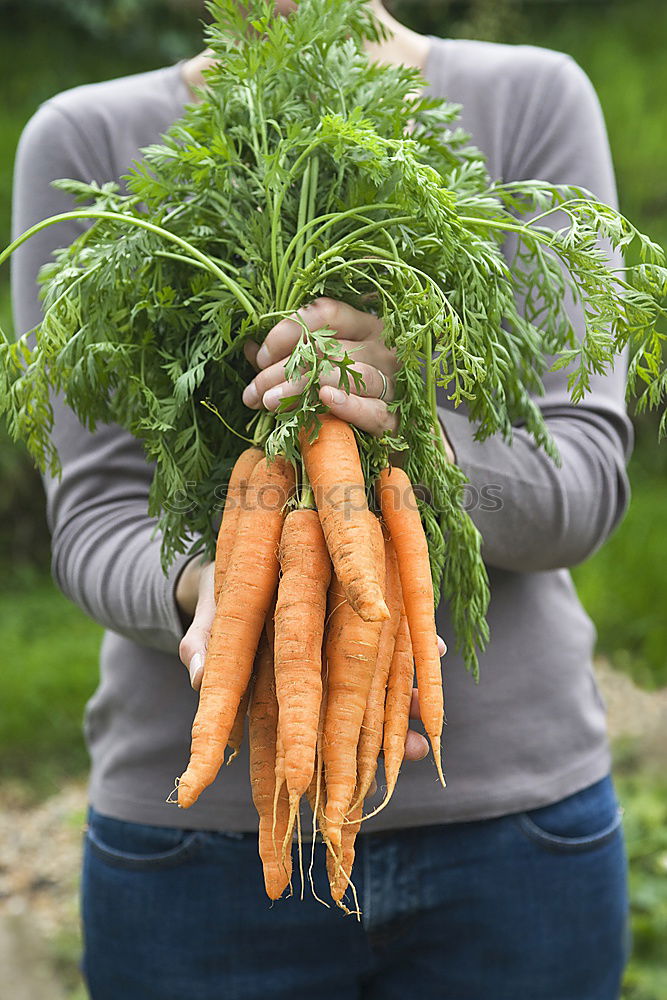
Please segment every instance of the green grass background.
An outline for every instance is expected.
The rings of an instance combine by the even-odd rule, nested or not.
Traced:
[[[0,680],[0,779],[24,779],[40,796],[54,789],[67,777],[83,773],[87,762],[80,732],[83,708],[96,683],[100,629],[56,592],[48,577],[48,543],[40,483],[22,453],[0,433],[0,629],[4,652]],[[395,11],[412,27],[446,36],[464,36],[549,46],[571,53],[591,76],[606,116],[623,210],[643,229],[667,246],[667,60],[663,54],[667,37],[667,5],[657,0],[593,2],[522,2],[510,0],[394,0]],[[0,52],[3,99],[0,103],[0,245],[8,242],[13,158],[20,130],[42,100],[69,86],[153,68],[197,50],[197,3],[139,0],[0,0]],[[579,592],[598,629],[600,650],[647,689],[667,684],[667,520],[664,516],[667,446],[658,447],[655,418],[636,420],[637,448],[631,464],[633,502],[624,523],[598,554],[574,572]],[[667,781],[625,750],[618,763],[618,779],[626,810],[626,828],[631,859],[635,954],[625,985],[624,1000],[663,1000],[667,995]],[[0,322],[5,330],[12,328],[7,269],[0,276]]]

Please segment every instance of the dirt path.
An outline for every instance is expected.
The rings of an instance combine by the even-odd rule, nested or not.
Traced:
[[[638,752],[657,756],[667,764],[667,688],[654,692],[649,692],[637,687],[629,676],[613,669],[607,662],[601,660],[596,665],[596,674],[599,687],[606,705],[609,730],[613,741],[625,739],[636,741],[638,745]]]
[[[77,887],[86,795],[84,782],[74,782],[37,806],[29,806],[19,788],[5,786],[2,790],[0,820],[0,998],[8,1000],[64,1000],[67,995],[62,979],[75,982],[79,935]]]
[[[4,1000],[66,1000],[67,994],[54,972],[52,955],[49,950],[48,943],[36,937],[27,918],[5,918],[0,919],[0,968],[2,972],[2,980],[0,984],[0,997]]]

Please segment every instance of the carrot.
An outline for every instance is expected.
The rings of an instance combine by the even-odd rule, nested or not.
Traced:
[[[214,594],[216,605],[219,598],[225,574],[234,544],[240,512],[244,503],[249,478],[255,466],[263,457],[263,453],[260,449],[252,447],[243,451],[236,461],[229,480],[222,518],[217,537],[214,573]],[[226,763],[230,764],[239,754],[243,738],[250,691],[248,687],[239,706],[228,744],[232,751]]]
[[[275,670],[280,726],[285,756],[285,776],[291,807],[295,811],[300,798],[306,791],[313,776],[322,690],[322,645],[329,583],[331,578],[331,564],[318,515],[315,510],[299,509],[288,514],[282,532],[280,548],[281,579],[279,585],[275,616]]]
[[[353,610],[365,621],[380,621],[390,617],[382,591],[383,578],[378,577],[371,550],[367,527],[368,510],[364,478],[354,433],[349,424],[329,414],[323,414],[318,437],[310,443],[306,432],[302,431],[300,439],[302,454],[336,575]]]
[[[265,633],[273,654],[275,643],[275,621],[274,621],[276,601],[276,595],[274,595],[270,604],[265,621]]]
[[[404,608],[401,602],[401,615],[388,677],[384,721],[383,749],[386,784],[386,792],[383,801],[371,812],[364,816],[363,820],[369,819],[381,812],[388,804],[393,794],[402,762],[404,758],[406,738],[408,733],[414,678],[414,663],[408,623]]]
[[[404,756],[405,745],[408,729],[414,677],[414,663],[407,616],[402,608],[388,680],[384,724],[383,751],[386,782],[387,787],[385,799],[386,803],[393,793]]]
[[[325,657],[323,648],[321,660],[322,692],[319,714],[315,766],[314,771],[306,793],[316,821],[323,817],[323,803],[325,788],[322,754],[322,744],[328,697],[328,691],[326,665]]]
[[[249,478],[254,468],[263,457],[263,453],[259,448],[252,447],[243,451],[237,460],[232,471],[228,485],[222,519],[217,537],[214,574],[214,595],[217,603],[235,539],[241,510],[244,504]]]
[[[314,882],[313,873],[315,858],[316,834],[319,827],[324,842],[328,845],[325,831],[324,810],[324,802],[326,796],[322,757],[322,742],[324,721],[326,712],[327,692],[324,658],[322,656],[322,696],[319,715],[317,747],[314,771],[306,793],[313,814],[311,852],[308,874],[312,893],[318,901],[323,902],[317,894]]]
[[[328,697],[322,744],[327,793],[325,810],[326,832],[335,853],[341,847],[341,828],[354,793],[357,777],[357,747],[378,650],[382,622],[365,622],[356,614],[346,598],[341,584],[334,575],[329,592],[329,606],[330,612],[326,648],[328,676]],[[376,573],[380,580],[384,578],[384,545],[379,521],[369,512],[366,517],[366,530],[373,543]]]
[[[279,457],[269,463],[265,458],[254,467],[247,490],[245,506],[240,515],[237,535],[217,606],[208,647],[198,709],[193,726],[190,761],[178,784],[178,804],[184,808],[190,807],[218,773],[240,701],[250,679],[255,654],[268,610],[278,582],[279,565],[277,553],[284,517],[284,507],[294,487],[294,474],[291,464]]]
[[[279,715],[279,710],[276,728],[276,735],[274,769],[275,784],[274,791],[272,834],[274,838],[274,844],[278,843],[277,836],[279,807],[281,798],[287,796],[287,791],[285,787],[285,754]],[[283,849],[286,850],[286,839],[283,843]],[[288,831],[290,836],[292,831]]]
[[[355,841],[360,828],[362,819],[363,796],[357,796],[357,802],[353,807],[342,830],[341,849],[338,856],[327,851],[326,861],[329,878],[332,899],[338,903],[342,900],[348,887],[351,883],[351,874],[355,856]]]
[[[359,739],[357,758],[358,775],[357,786],[358,802],[363,802],[369,791],[376,774],[378,756],[382,747],[387,683],[396,637],[401,615],[401,593],[396,556],[392,540],[385,540],[386,587],[386,599],[391,617],[382,624],[377,658]]]
[[[321,760],[316,756],[314,772],[308,787],[306,791],[306,795],[315,821],[319,826],[322,833],[324,830],[324,800],[326,792],[324,773]]]
[[[395,467],[382,470],[379,477],[379,496],[382,513],[396,550],[402,591],[416,667],[421,717],[432,747],[439,778],[445,784],[441,760],[441,736],[444,719],[444,706],[441,668],[434,615],[434,597],[427,542],[412,485],[406,473],[401,469]]]
[[[231,748],[232,752],[226,762],[228,766],[238,755],[242,744],[245,731],[245,723],[251,692],[253,682],[252,677],[240,702],[229,738],[227,745]]]
[[[259,829],[258,846],[263,865],[266,891],[270,899],[278,899],[291,880],[292,862],[290,851],[284,857],[275,849],[275,843],[282,842],[288,821],[289,805],[286,793],[280,797],[276,823],[278,838],[274,842],[273,829],[275,774],[276,734],[278,707],[275,693],[273,661],[267,638],[262,635],[254,664],[256,673],[249,714],[250,776],[253,801],[259,816]]]

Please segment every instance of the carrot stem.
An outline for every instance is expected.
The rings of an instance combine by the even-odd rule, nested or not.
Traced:
[[[83,209],[53,215],[35,224],[15,239],[0,255],[0,266],[19,247],[34,235],[51,225],[64,221],[85,220],[103,220],[137,226],[153,233],[181,247],[193,264],[199,264],[216,276],[225,287],[231,292],[253,321],[257,320],[258,311],[257,303],[252,301],[248,294],[213,261],[189,242],[173,233],[142,218],[113,212],[93,209]]]
[[[301,483],[299,508],[315,510],[315,500],[313,491],[308,476],[307,470],[302,456],[300,465],[301,475]]]

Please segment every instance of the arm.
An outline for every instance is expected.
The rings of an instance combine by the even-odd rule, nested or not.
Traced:
[[[107,425],[88,433],[61,399],[55,397],[53,438],[62,462],[62,478],[45,477],[48,521],[52,534],[52,570],[60,590],[100,624],[142,644],[175,653],[183,628],[173,590],[189,557],[179,557],[165,577],[160,566],[160,538],[154,537],[155,521],[146,514],[152,471],[137,440],[118,427]],[[49,186],[54,179],[64,177],[103,182],[114,176],[73,120],[52,101],[40,108],[24,130],[17,153],[15,168],[13,230],[16,235],[38,220],[71,208],[70,196]],[[19,249],[13,262],[12,283],[15,323],[18,333],[32,329],[42,319],[35,277],[54,249],[68,244],[81,232],[82,224],[70,223],[49,227]]]
[[[630,497],[625,465],[631,446],[632,430],[624,409],[625,363],[619,361],[611,374],[592,377],[592,391],[578,407],[569,403],[566,371],[545,376],[545,394],[540,403],[563,462],[560,468],[534,446],[525,430],[517,427],[511,444],[496,436],[482,442],[474,441],[474,428],[463,413],[440,407],[440,417],[461,468],[470,480],[472,500],[482,496],[483,488],[493,487],[498,504],[477,503],[469,513],[482,534],[484,560],[493,567],[518,572],[542,571],[577,564],[596,550],[620,522]],[[550,73],[542,75],[531,90],[527,106],[515,108],[516,126],[506,130],[510,140],[503,176],[518,180],[534,177],[556,183],[583,185],[609,204],[616,205],[616,193],[611,158],[599,103],[590,82],[578,66],[567,57],[550,54]],[[583,314],[571,301],[568,308],[578,335],[583,332]],[[508,240],[510,259],[513,247]]]

